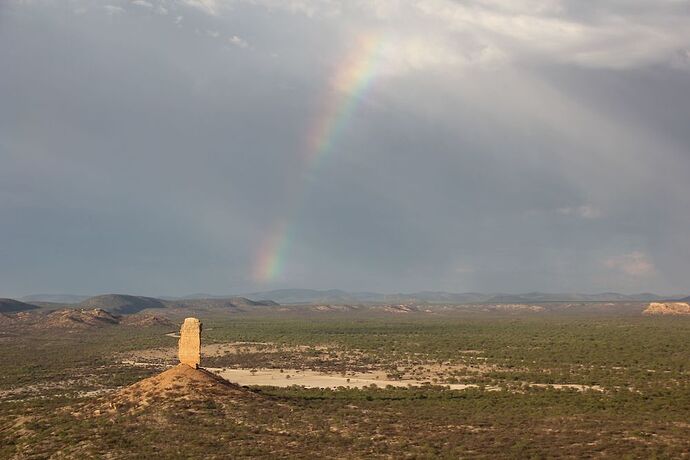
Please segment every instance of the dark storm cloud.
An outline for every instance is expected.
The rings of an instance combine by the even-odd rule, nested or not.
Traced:
[[[281,286],[404,291],[423,289],[504,291],[563,290],[684,291],[690,260],[688,204],[690,68],[685,59],[690,43],[690,13],[677,2],[598,2],[595,6],[574,2],[539,1],[462,3],[442,0],[354,2],[318,1],[124,1],[98,2],[34,0],[0,5],[0,213],[0,294],[19,295],[37,291],[86,292],[122,291],[145,294],[226,293]],[[378,59],[376,79],[327,156],[305,178],[304,139],[330,90],[331,75],[361,33],[378,33],[388,40]],[[303,200],[290,215],[296,229],[280,277],[265,284],[252,278],[252,269],[267,233],[291,206],[290,191],[304,186]]]

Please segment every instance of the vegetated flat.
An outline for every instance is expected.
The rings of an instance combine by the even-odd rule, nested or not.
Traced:
[[[96,328],[21,329],[15,325],[0,330],[0,358],[6,367],[0,378],[0,458],[48,457],[57,454],[74,458],[94,456],[177,458],[181,456],[214,458],[241,457],[507,457],[682,457],[690,453],[690,317],[642,317],[639,309],[611,307],[606,314],[545,306],[542,311],[487,309],[480,311],[429,309],[339,308],[316,309],[312,306],[227,313],[204,317],[202,366],[226,376],[271,377],[277,385],[215,388],[210,378],[179,375],[124,389],[175,365],[176,326],[154,323],[133,327],[122,321]],[[324,389],[294,386],[309,380],[326,382]]]

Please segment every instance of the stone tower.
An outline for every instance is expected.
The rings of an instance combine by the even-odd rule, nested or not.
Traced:
[[[199,319],[195,318],[186,318],[181,328],[180,333],[178,356],[181,363],[186,364],[195,369],[199,367],[200,362],[201,340],[201,335],[202,325]]]

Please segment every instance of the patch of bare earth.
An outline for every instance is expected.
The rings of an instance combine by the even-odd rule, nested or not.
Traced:
[[[172,401],[206,399],[212,397],[254,397],[254,394],[204,369],[195,369],[185,364],[180,364],[159,374],[140,381],[115,393],[108,398],[107,409],[114,411],[122,408],[135,409],[148,406],[155,402],[164,403]]]

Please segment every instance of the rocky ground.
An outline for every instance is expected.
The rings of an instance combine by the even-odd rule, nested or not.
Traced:
[[[647,315],[690,315],[690,304],[683,302],[667,302],[663,303],[653,302],[642,312]]]

